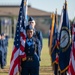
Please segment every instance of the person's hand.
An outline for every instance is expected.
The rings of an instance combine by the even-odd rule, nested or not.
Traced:
[[[22,61],[24,61],[28,58],[24,57],[26,58],[22,58]]]

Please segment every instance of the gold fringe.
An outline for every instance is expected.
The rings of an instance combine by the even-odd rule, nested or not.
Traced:
[[[70,66],[68,66],[63,70],[60,69],[60,73],[64,73],[68,68]]]

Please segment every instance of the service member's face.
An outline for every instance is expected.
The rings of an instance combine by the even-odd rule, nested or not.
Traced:
[[[33,29],[31,30],[27,30],[27,34],[28,38],[31,38],[33,35]]]
[[[33,29],[35,26],[35,22],[31,21],[30,20],[29,24],[32,25]]]

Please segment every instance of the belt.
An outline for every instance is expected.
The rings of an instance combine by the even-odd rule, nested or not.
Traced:
[[[29,56],[27,57],[27,61],[33,61],[33,57]]]

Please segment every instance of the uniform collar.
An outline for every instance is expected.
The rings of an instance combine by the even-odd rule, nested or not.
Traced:
[[[27,41],[32,41],[32,38],[28,39],[27,37]]]

